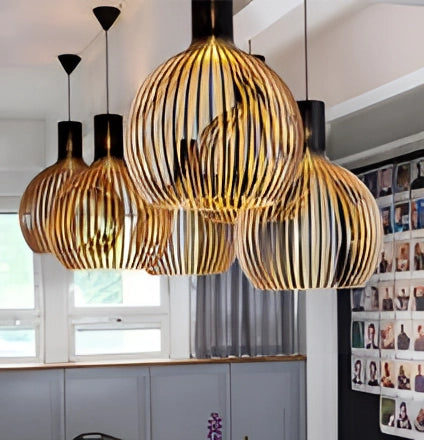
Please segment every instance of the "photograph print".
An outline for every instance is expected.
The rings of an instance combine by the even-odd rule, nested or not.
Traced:
[[[412,231],[416,231],[424,229],[424,198],[418,198],[420,199],[415,199],[411,201],[411,229]]]
[[[390,165],[383,167],[378,170],[378,197],[383,197],[387,196],[392,195],[392,187],[393,169],[393,165]]]
[[[411,191],[424,189],[424,158],[420,158],[411,162],[411,171],[410,169],[411,177],[411,183],[410,187]]]
[[[394,189],[395,194],[403,193],[405,192],[409,192],[410,186],[410,162],[403,162],[405,163],[400,163],[395,166]]]
[[[381,207],[380,210],[381,220],[382,218],[383,231],[384,235],[388,235],[393,233],[393,206],[394,205],[390,204]]]
[[[394,205],[394,218],[393,229],[394,233],[404,232],[409,231],[410,224],[409,217],[409,213],[410,205],[408,200],[403,202],[399,202]]]
[[[377,169],[372,171],[368,172],[361,175],[359,177],[363,182],[369,190],[374,197],[375,198],[379,197],[378,196],[378,187],[377,189],[378,183],[378,173]]]

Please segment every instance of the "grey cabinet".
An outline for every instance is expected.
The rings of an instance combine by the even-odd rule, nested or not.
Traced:
[[[5,440],[64,440],[64,406],[63,370],[44,370],[42,371],[1,371],[0,376],[0,439]]]
[[[87,432],[102,432],[126,440],[150,440],[150,416],[149,369],[142,367],[97,367],[90,368],[66,369],[65,374],[65,397],[66,440],[71,440],[79,434]]]
[[[208,439],[208,421],[213,413],[217,413],[222,420],[222,435],[225,440],[288,440],[306,440],[305,395],[305,363],[301,361],[289,362],[261,362],[173,365],[148,367],[136,366],[79,368],[13,371],[0,371],[0,440],[71,440],[80,434],[88,432],[102,432],[124,440],[181,440]]]
[[[306,440],[305,393],[305,363],[301,361],[292,362],[238,363],[231,364],[231,400],[232,440],[243,440],[247,437],[250,440]]]
[[[223,439],[230,439],[230,389],[229,366],[225,364],[209,364],[207,365],[194,365],[154,367],[150,369],[151,379],[151,408],[152,440],[168,440],[207,439],[208,433],[208,421],[212,413],[218,413],[223,422]]]

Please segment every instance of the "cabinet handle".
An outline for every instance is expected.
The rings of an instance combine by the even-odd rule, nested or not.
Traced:
[[[113,436],[97,432],[90,432],[88,433],[83,433],[74,438],[73,440],[123,440]]]

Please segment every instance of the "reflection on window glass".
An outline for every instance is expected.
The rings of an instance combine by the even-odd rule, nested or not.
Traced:
[[[102,270],[90,270],[88,271],[74,271],[74,295],[76,307],[99,306],[132,306],[147,307],[160,306],[160,277],[150,275],[143,271],[124,271]]]
[[[127,329],[88,329],[76,328],[75,333],[75,355],[82,355],[119,354],[126,354],[150,352],[159,352],[161,349],[161,329],[136,328]]]
[[[118,305],[122,304],[122,281],[119,271],[99,270],[90,270],[86,271],[74,271],[74,286],[75,304],[76,306],[99,305]]]
[[[33,253],[25,242],[20,229],[18,217],[16,214],[0,214],[0,309],[34,309],[34,286]]]
[[[0,357],[32,357],[36,356],[35,328],[28,329],[12,328],[4,328],[0,330]]]

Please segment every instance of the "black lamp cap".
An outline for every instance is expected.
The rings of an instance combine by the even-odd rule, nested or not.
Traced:
[[[81,59],[82,58],[77,55],[73,54],[62,54],[58,56],[58,58],[62,66],[67,74],[70,75],[78,65],[80,63]]]
[[[325,151],[325,105],[323,101],[313,100],[305,100],[303,101],[297,101],[298,106],[302,117],[304,128],[304,147],[307,148],[316,153],[323,154]]]
[[[62,121],[58,123],[58,160],[62,160],[70,157],[75,158],[82,158],[82,123],[75,121]]]
[[[266,60],[264,55],[258,54],[252,54],[252,56],[260,60],[265,63]]]
[[[116,7],[110,6],[100,6],[93,9],[93,12],[103,29],[107,32],[115,22],[120,13],[120,9]]]
[[[197,40],[204,39],[213,36],[233,41],[233,0],[192,0],[192,38],[193,42]]]
[[[94,161],[108,156],[112,156],[119,159],[123,159],[124,155],[123,140],[123,116],[116,114],[99,114],[94,117],[94,126],[95,148]]]

